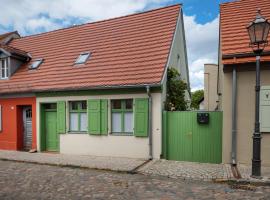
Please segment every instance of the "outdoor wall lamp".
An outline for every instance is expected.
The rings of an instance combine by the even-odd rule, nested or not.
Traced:
[[[252,177],[258,178],[261,177],[261,144],[260,121],[259,122],[260,115],[260,111],[259,107],[260,101],[260,56],[262,53],[264,49],[268,44],[268,36],[270,28],[270,24],[267,19],[266,19],[261,15],[261,11],[259,9],[256,17],[255,20],[250,23],[247,28],[250,39],[250,46],[253,50],[256,56],[256,84],[255,89],[256,93],[255,110],[255,126],[253,136],[253,146],[252,169]]]

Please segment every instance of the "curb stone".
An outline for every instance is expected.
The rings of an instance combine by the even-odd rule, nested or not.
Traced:
[[[55,166],[60,167],[74,168],[85,169],[93,170],[104,171],[108,171],[119,173],[131,173],[132,170],[117,170],[106,168],[102,168],[90,167],[78,165],[68,164],[57,163],[41,162],[25,160],[10,159],[4,158],[0,158],[1,161],[10,161],[22,163],[27,163],[41,165]]]

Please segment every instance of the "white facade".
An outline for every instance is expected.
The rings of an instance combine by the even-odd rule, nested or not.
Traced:
[[[59,142],[60,146],[60,153],[66,154],[85,155],[105,156],[118,157],[141,158],[149,159],[149,137],[139,137],[124,135],[114,135],[110,134],[111,130],[111,108],[109,102],[108,115],[108,123],[109,133],[107,136],[95,135],[72,133],[60,134]],[[152,93],[152,121],[153,151],[153,158],[158,159],[160,158],[162,146],[161,147],[162,131],[162,106],[161,93]],[[145,92],[140,94],[121,94],[113,95],[79,96],[70,96],[48,97],[37,97],[37,113],[40,113],[40,105],[43,103],[54,103],[58,101],[66,101],[66,106],[69,101],[78,101],[92,99],[109,99],[107,100],[116,99],[139,98],[149,98]],[[37,114],[37,147],[40,152],[40,133],[41,135],[40,126],[40,116],[41,115]],[[66,126],[68,131],[69,123],[69,115],[66,115]],[[66,107],[66,113],[68,113],[68,105]]]

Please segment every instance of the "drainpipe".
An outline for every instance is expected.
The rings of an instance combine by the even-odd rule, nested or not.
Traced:
[[[150,85],[146,86],[147,94],[149,98],[149,105],[148,114],[149,118],[148,120],[148,124],[149,130],[148,128],[149,142],[149,159],[152,160],[153,158],[153,152],[152,145],[153,147],[152,143],[153,145],[152,132],[152,97],[150,91],[150,86],[148,86]]]
[[[235,166],[236,165],[237,165],[237,130],[237,110],[237,75],[236,68],[234,65],[233,69],[232,86],[232,141],[231,158],[231,164]]]

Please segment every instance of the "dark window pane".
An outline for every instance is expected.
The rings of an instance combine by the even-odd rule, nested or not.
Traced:
[[[112,103],[112,108],[115,109],[121,109],[121,100],[113,100]]]
[[[80,102],[71,102],[71,110],[78,110],[78,103]]]
[[[81,104],[81,108],[82,110],[86,110],[87,108],[87,102],[86,101],[82,101]]]
[[[126,109],[132,109],[133,107],[133,100],[131,99],[129,99],[125,101],[126,103]]]
[[[45,109],[56,109],[56,104],[45,104]]]

